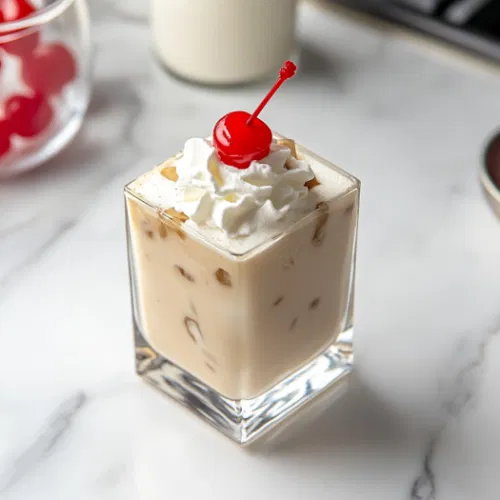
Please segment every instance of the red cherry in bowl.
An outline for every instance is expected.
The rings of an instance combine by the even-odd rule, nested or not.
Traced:
[[[0,42],[0,47],[12,55],[24,58],[30,55],[39,43],[40,39],[40,32],[32,29],[20,30],[8,33],[4,33],[1,35],[13,35],[11,41],[4,42]],[[0,0],[0,22],[10,22],[25,18],[37,10],[26,0]]]
[[[39,44],[40,38],[40,33],[37,31],[26,34],[19,32],[18,37],[8,42],[0,43],[0,47],[10,54],[24,59],[25,58],[29,57]]]
[[[252,115],[244,111],[235,111],[227,114],[217,121],[213,131],[213,142],[219,159],[226,164],[241,169],[245,169],[249,167],[252,161],[260,160],[269,154],[272,141],[272,133],[270,128],[261,120],[257,117],[268,102],[281,85],[295,74],[296,66],[290,61],[286,61],[280,71],[279,78]]]
[[[53,95],[59,93],[65,85],[69,83],[75,78],[77,71],[76,62],[71,52],[62,43],[53,43],[39,46],[33,53],[31,57],[24,61],[22,72],[22,77],[25,83],[34,90],[42,93],[45,95]]]
[[[0,120],[0,158],[5,155],[9,152],[11,146],[10,141],[11,131],[9,122],[5,120]]]
[[[20,136],[28,138],[36,136],[45,130],[51,124],[53,117],[53,110],[46,97],[40,93],[36,93],[32,96],[14,95],[8,98],[5,104],[5,113],[10,125],[11,131]]]
[[[213,135],[213,139],[219,159],[224,163],[242,169],[247,168],[252,161],[261,159],[265,157],[269,154],[272,140],[272,133],[269,127],[261,120],[257,118],[253,121],[252,125],[248,127],[247,122],[251,115],[244,111],[234,111],[226,115],[219,119],[214,128]]]
[[[26,0],[0,0],[0,22],[10,22],[18,20],[26,17],[33,13],[36,9]]]

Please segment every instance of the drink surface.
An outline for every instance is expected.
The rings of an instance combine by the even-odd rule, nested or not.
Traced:
[[[179,203],[179,196],[186,198],[200,198],[200,190],[209,189],[211,184],[216,184],[215,194],[219,199],[222,195],[228,197],[237,196],[241,199],[246,196],[250,198],[249,202],[255,201],[245,190],[254,185],[267,188],[256,193],[258,208],[250,204],[247,213],[239,212],[237,218],[240,224],[235,235],[225,227],[218,227],[217,222],[208,220],[203,224],[199,224],[194,216],[184,221],[183,226],[192,236],[234,255],[243,255],[260,246],[264,245],[293,227],[296,223],[316,210],[320,202],[331,202],[357,188],[358,182],[355,178],[289,141],[277,139],[272,146],[272,155],[280,156],[271,160],[271,156],[261,161],[265,166],[261,171],[241,172],[221,164],[208,166],[207,169],[198,169],[191,162],[184,167],[189,172],[184,181],[188,188],[179,193],[178,184],[183,180],[178,178],[180,155],[145,173],[129,185],[128,189],[140,199],[161,212],[173,208],[179,211],[193,211],[189,203]],[[302,161],[301,169],[292,179],[288,169],[289,161],[294,160],[293,153],[286,144],[292,144]],[[248,186],[241,186],[232,178],[233,174],[248,180]],[[200,159],[199,151],[194,151],[195,163],[209,163],[209,158]],[[310,189],[303,184],[312,182],[315,188]],[[207,155],[211,147],[207,141]],[[280,195],[286,199],[277,201]],[[278,205],[279,209],[275,209],[274,204]],[[248,228],[247,222],[253,226]],[[177,167],[174,174],[172,169]],[[221,186],[221,182],[227,183]]]

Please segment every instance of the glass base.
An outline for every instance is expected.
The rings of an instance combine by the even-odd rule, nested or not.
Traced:
[[[352,328],[340,334],[336,342],[307,364],[277,384],[266,392],[254,398],[237,400],[223,396],[169,360],[163,357],[150,346],[136,327],[135,332],[136,350],[136,370],[138,375],[162,392],[180,403],[238,444],[246,445],[270,431],[285,419],[295,413],[312,400],[328,391],[328,398],[336,399],[345,393],[347,379],[352,370]]]

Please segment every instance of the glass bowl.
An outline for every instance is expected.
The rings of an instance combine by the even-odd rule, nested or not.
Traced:
[[[0,179],[21,173],[34,168],[51,158],[65,147],[78,132],[89,102],[91,82],[90,66],[91,61],[89,17],[86,0],[29,0],[30,4],[37,9],[33,14],[20,20],[0,23]]]

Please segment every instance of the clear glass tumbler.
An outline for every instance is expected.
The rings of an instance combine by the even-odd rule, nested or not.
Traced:
[[[17,174],[33,168],[52,157],[69,143],[79,130],[89,102],[91,82],[91,55],[89,17],[86,0],[46,0],[42,2],[28,2],[36,10],[29,16],[10,22],[0,22],[0,178]]]
[[[238,255],[207,241],[201,233],[184,224],[185,218],[174,210],[154,205],[134,191],[133,182],[125,188],[126,212],[137,373],[161,391],[178,401],[238,443],[245,444],[260,436],[315,397],[336,386],[343,389],[352,367],[352,338],[355,260],[360,183],[357,179],[297,144],[297,154],[307,159],[316,175],[334,176],[340,187],[333,198],[318,202],[316,210],[305,216],[290,229]]]

